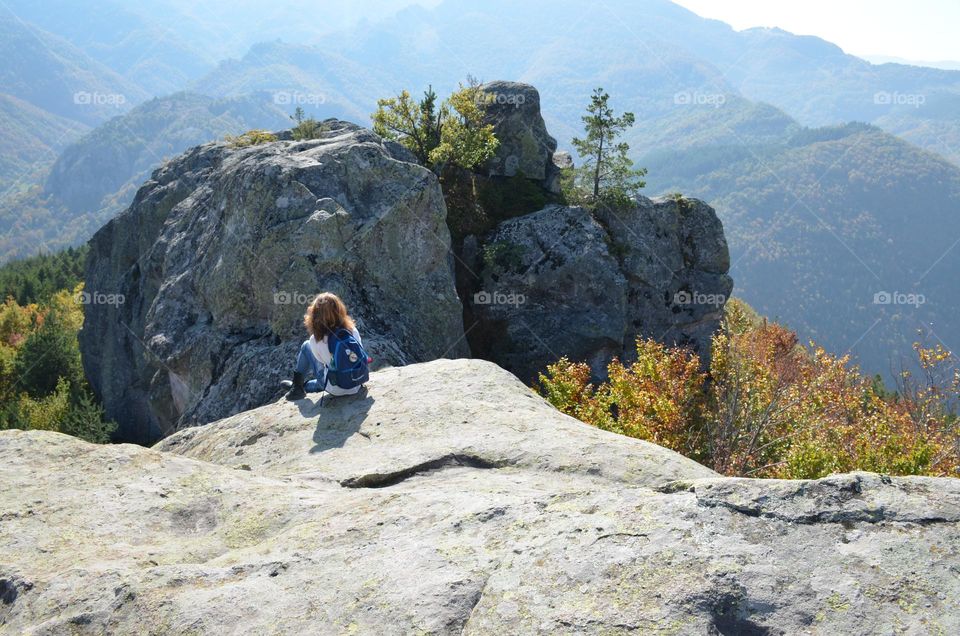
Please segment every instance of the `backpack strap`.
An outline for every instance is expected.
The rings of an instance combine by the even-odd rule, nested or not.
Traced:
[[[329,330],[327,336],[327,347],[331,357],[331,364],[327,366],[336,370],[337,347],[341,346],[343,339],[339,334],[340,331],[346,331],[342,327],[331,330]]]

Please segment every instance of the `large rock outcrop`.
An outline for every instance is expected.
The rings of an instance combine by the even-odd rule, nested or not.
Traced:
[[[437,179],[403,148],[353,124],[328,119],[322,139],[307,141],[282,140],[241,149],[220,141],[195,148],[157,170],[128,209],[101,229],[92,239],[85,288],[91,300],[80,339],[86,374],[124,440],[150,442],[184,424],[206,422],[262,404],[274,396],[279,378],[290,372],[298,343],[303,339],[302,313],[311,296],[321,290],[335,291],[346,300],[377,363],[398,364],[466,354],[460,305],[454,286],[444,203]]]
[[[93,236],[85,280],[90,303],[80,338],[86,374],[124,441],[151,442],[183,426],[211,421],[269,402],[282,375],[288,374],[303,331],[300,321],[304,306],[317,291],[332,290],[347,300],[377,364],[399,364],[471,354],[497,362],[528,382],[560,355],[590,362],[599,378],[612,357],[631,358],[637,335],[694,347],[705,358],[730,288],[728,252],[720,223],[710,206],[694,200],[640,200],[629,210],[593,213],[555,205],[524,215],[523,197],[549,201],[560,169],[572,162],[546,131],[535,87],[512,82],[492,82],[481,87],[501,147],[486,167],[487,205],[496,206],[498,192],[504,209],[458,211],[480,219],[467,239],[453,220],[458,242],[452,253],[446,206],[437,178],[399,145],[349,123],[328,119],[322,139],[296,142],[288,138],[241,149],[223,141],[193,148],[155,172],[128,209]]]
[[[479,290],[473,295],[473,316],[476,323],[470,336],[476,350],[530,382],[546,364],[562,356],[589,362],[599,377],[612,357],[634,358],[636,337],[652,338],[665,343],[692,347],[707,361],[710,350],[710,338],[717,327],[733,284],[728,274],[729,254],[720,221],[711,207],[697,200],[665,198],[651,200],[641,196],[631,209],[590,213],[581,208],[553,205],[534,213],[506,221],[485,237],[472,266],[480,274]]]
[[[953,634],[960,630],[960,480],[887,477],[863,473],[796,482],[722,478],[666,449],[591,428],[556,412],[506,372],[486,362],[443,360],[374,372],[366,394],[330,400],[277,403],[171,436],[153,450],[128,445],[96,446],[52,432],[0,431],[0,632],[12,634],[493,634]]]

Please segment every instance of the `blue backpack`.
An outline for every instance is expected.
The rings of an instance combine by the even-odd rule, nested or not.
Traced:
[[[331,361],[328,366],[327,381],[331,384],[345,390],[352,389],[367,382],[369,378],[368,356],[360,343],[351,332],[341,327],[331,332],[326,341],[331,354]]]

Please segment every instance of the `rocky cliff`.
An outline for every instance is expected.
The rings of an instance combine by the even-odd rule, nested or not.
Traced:
[[[90,299],[80,340],[87,377],[125,440],[151,442],[180,426],[206,422],[262,404],[275,397],[278,380],[290,372],[299,342],[303,340],[302,313],[312,296],[323,289],[340,294],[349,305],[377,364],[400,364],[466,354],[460,305],[454,289],[444,202],[437,179],[400,146],[344,121],[328,120],[321,139],[305,141],[282,140],[243,149],[219,141],[194,148],[155,172],[126,211],[103,227],[91,240],[85,287]]]
[[[712,337],[734,284],[727,274],[730,262],[722,227],[713,209],[698,200],[650,199],[641,197],[631,209],[591,214],[580,207],[550,206],[538,212],[503,222],[483,239],[472,265],[478,273],[478,290],[473,297],[473,316],[476,323],[472,338],[487,358],[511,370],[526,382],[534,381],[546,362],[563,356],[589,362],[599,376],[614,356],[624,360],[635,358],[635,342],[638,337],[650,337],[662,342],[691,347],[708,360]]]
[[[728,248],[721,223],[712,207],[696,199],[640,197],[627,209],[599,209],[594,212],[555,203],[521,214],[488,208],[483,212],[497,220],[488,229],[466,237],[458,249],[458,288],[466,309],[464,326],[473,354],[500,364],[528,383],[534,381],[547,364],[563,356],[590,363],[597,378],[604,376],[611,358],[633,359],[638,336],[693,348],[707,365],[711,340],[733,287]],[[542,188],[546,199],[558,200],[560,170],[574,166],[569,153],[556,151],[557,143],[547,131],[540,109],[540,97],[536,88],[524,83],[497,81],[482,85],[488,121],[500,142],[496,155],[483,167],[484,175],[492,180],[523,177]]]
[[[153,450],[129,445],[97,446],[51,432],[0,431],[0,634],[229,634],[240,633],[405,634],[871,634],[878,633],[951,634],[960,631],[960,482],[951,479],[893,478],[863,473],[797,482],[724,478],[661,447],[594,429],[558,413],[504,370],[482,361],[445,360],[374,372],[365,394],[332,400],[277,403],[170,436]]]

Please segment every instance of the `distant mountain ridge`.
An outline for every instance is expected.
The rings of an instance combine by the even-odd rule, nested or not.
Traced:
[[[605,84],[637,113],[640,121],[659,131],[658,117],[675,108],[677,97],[686,94],[694,99],[731,102],[739,97],[771,103],[807,126],[837,125],[853,120],[869,122],[957,162],[960,156],[960,72],[890,64],[874,65],[845,53],[838,47],[815,36],[797,36],[776,28],[755,28],[737,32],[721,21],[705,19],[666,0],[612,0],[597,7],[592,21],[579,0],[516,2],[493,0],[480,8],[464,0],[447,0],[430,9],[412,5],[394,15],[349,26],[351,15],[327,11],[322,25],[309,26],[294,18],[322,10],[300,0],[285,0],[274,9],[278,21],[252,28],[242,21],[248,10],[222,11],[221,1],[197,11],[180,0],[164,0],[152,8],[126,5],[115,0],[95,0],[86,12],[64,0],[40,8],[27,0],[13,0],[10,6],[21,29],[32,19],[79,44],[87,54],[155,94],[187,88],[216,97],[244,95],[256,90],[302,91],[304,100],[328,106],[323,115],[358,119],[367,115],[372,102],[384,92],[431,83],[446,91],[469,72],[481,78],[511,77],[541,86],[547,101],[560,111],[550,126],[564,138],[571,118],[564,106],[586,87],[577,78]],[[246,44],[279,36],[307,45]],[[110,28],[129,34],[118,45],[107,42]],[[125,102],[130,108],[147,95],[131,88]],[[183,27],[172,33],[168,21],[182,15]],[[190,44],[190,37],[204,39],[203,51]],[[242,58],[216,61],[247,49]],[[635,145],[648,141],[636,133]]]
[[[88,55],[144,89],[149,96],[160,96],[189,88],[190,84],[224,59],[240,55],[258,42],[282,38],[292,41],[316,43],[328,33],[350,26],[369,8],[350,4],[311,0],[277,0],[267,3],[226,0],[157,0],[134,4],[125,0],[43,0],[6,0],[5,6],[22,20],[70,41]],[[407,4],[409,0],[377,0],[376,12],[385,17]]]
[[[864,59],[874,64],[885,64],[890,63],[940,69],[944,70],[960,70],[960,61],[947,60],[933,61],[914,60],[895,56],[879,55],[859,55],[860,59]]]
[[[110,205],[104,198],[125,194],[114,206],[114,213],[127,205],[134,191],[158,164],[192,146],[230,134],[239,134],[252,127],[279,128],[290,124],[287,114],[273,104],[269,95],[259,94],[238,98],[216,99],[192,93],[182,92],[163,98],[155,98],[142,104],[126,115],[111,120],[69,147],[58,159],[45,183],[44,191],[61,199],[73,214]]]
[[[960,72],[889,64],[879,66],[843,52],[838,46],[814,36],[798,36],[778,28],[759,28],[736,31],[723,22],[703,18],[666,0],[614,1],[597,6],[593,20],[585,20],[584,4],[575,0],[517,3],[493,0],[480,9],[465,0],[447,0],[431,10],[413,5],[388,20],[364,23],[332,35],[314,47],[274,43],[255,46],[238,62],[223,63],[196,85],[219,97],[267,87],[264,69],[275,68],[279,57],[289,65],[302,57],[310,75],[287,80],[305,92],[337,94],[340,111],[330,110],[329,116],[349,115],[369,102],[362,87],[343,83],[341,65],[353,66],[352,79],[363,76],[369,86],[414,87],[431,83],[446,91],[469,73],[481,78],[510,77],[537,85],[553,109],[546,114],[551,128],[565,138],[577,101],[570,98],[600,83],[638,114],[638,121],[658,130],[658,118],[676,109],[685,94],[702,103],[722,101],[728,106],[739,97],[770,103],[807,126],[839,125],[850,121],[867,121],[960,164]],[[327,42],[338,42],[334,55]],[[646,140],[635,133],[635,145]]]
[[[892,377],[916,340],[953,347],[960,332],[956,311],[960,298],[955,276],[960,267],[960,250],[954,249],[960,234],[960,169],[940,157],[920,149],[871,125],[852,124],[840,127],[802,130],[778,143],[760,146],[683,150],[651,154],[645,162],[652,167],[650,187],[660,190],[678,190],[711,201],[720,211],[730,243],[737,293],[763,314],[782,321],[833,352],[851,352],[867,371]]]
[[[70,143],[76,140],[89,128],[84,124],[52,114],[14,96],[0,93],[0,193],[8,195],[24,190],[39,179],[45,167],[54,161],[60,152]]]
[[[257,94],[239,98],[218,99],[191,93],[178,93],[167,97],[148,100],[122,116],[117,117],[88,133],[64,150],[42,177],[43,184],[21,194],[0,210],[0,254],[7,258],[32,255],[40,245],[46,251],[77,244],[89,238],[97,229],[129,204],[137,190],[157,166],[188,148],[230,134],[238,134],[255,127],[278,129],[288,126],[290,121],[286,112],[274,103],[271,94]]]
[[[95,125],[134,106],[148,95],[144,90],[104,65],[92,59],[82,50],[65,40],[26,23],[4,10],[0,10],[0,56],[5,62],[0,68],[0,84],[2,91],[58,116],[72,119],[87,125]]]

